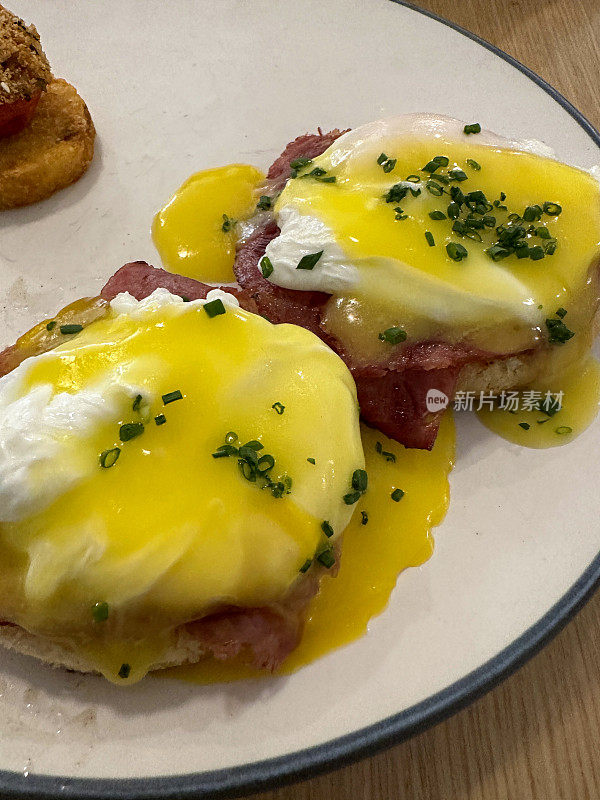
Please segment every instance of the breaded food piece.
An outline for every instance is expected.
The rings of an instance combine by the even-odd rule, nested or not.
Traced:
[[[20,133],[0,141],[0,211],[37,202],[78,180],[88,167],[94,155],[95,129],[87,107],[73,86],[62,79],[56,79],[49,84],[46,92],[42,94],[35,114],[29,126]]]
[[[34,25],[27,26],[19,17],[0,5],[0,105],[14,102],[19,99],[29,101],[37,94],[44,91],[53,78],[49,63],[40,43],[40,38]]]

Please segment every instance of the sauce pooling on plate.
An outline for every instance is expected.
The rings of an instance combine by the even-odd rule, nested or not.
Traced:
[[[177,191],[155,218],[152,231],[155,244],[165,268],[175,273],[205,281],[234,282],[233,267],[235,255],[235,222],[249,216],[255,208],[255,189],[265,175],[250,165],[234,164],[228,166],[202,171],[190,177]]]
[[[351,642],[365,633],[369,620],[385,608],[400,573],[407,568],[421,565],[431,556],[434,544],[430,529],[442,521],[449,503],[448,476],[454,461],[454,424],[449,414],[444,420],[432,451],[407,449],[372,429],[362,426],[362,439],[365,452],[365,467],[369,477],[369,487],[344,534],[340,572],[335,578],[325,580],[310,607],[302,641],[280,670],[283,674],[292,672],[335,648]],[[221,663],[207,658],[197,664],[168,670],[170,676],[203,683],[263,676],[264,674],[238,663]]]

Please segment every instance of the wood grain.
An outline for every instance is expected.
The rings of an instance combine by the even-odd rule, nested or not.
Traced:
[[[598,594],[547,648],[501,686],[456,716],[419,736],[380,755],[322,777],[256,796],[256,800],[441,800],[598,800],[600,794],[600,598]],[[600,127],[600,0],[422,0],[418,5],[456,22],[505,50],[541,75],[581,110],[596,127]]]

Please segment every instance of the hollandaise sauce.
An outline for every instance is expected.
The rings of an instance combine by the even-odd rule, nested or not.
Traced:
[[[332,650],[358,638],[366,632],[369,620],[384,609],[400,574],[404,569],[422,564],[432,555],[434,543],[431,529],[442,521],[449,503],[448,476],[454,461],[454,423],[449,413],[443,420],[433,451],[409,450],[372,429],[361,426],[366,468],[369,478],[369,488],[359,504],[344,534],[340,570],[335,578],[324,578],[318,595],[311,604],[302,640],[280,669],[279,674],[287,674]],[[265,676],[240,662],[220,663],[210,658],[196,664],[169,670],[166,675],[202,683]]]
[[[154,242],[165,268],[173,272],[207,282],[234,282],[233,267],[235,252],[235,223],[250,216],[256,206],[255,189],[264,178],[264,174],[251,165],[234,164],[229,166],[202,171],[190,177],[176,192],[161,211],[155,217],[152,230]]]

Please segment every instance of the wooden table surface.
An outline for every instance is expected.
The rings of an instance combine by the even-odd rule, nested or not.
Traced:
[[[312,780],[256,796],[255,800],[479,800],[596,800],[600,797],[600,592],[549,646],[503,684],[457,715],[420,735],[377,756]],[[459,24],[507,51],[549,81],[600,129],[600,0],[419,0],[415,3]]]

